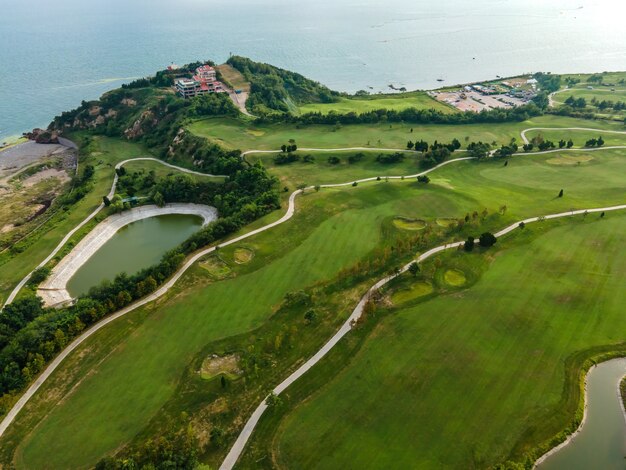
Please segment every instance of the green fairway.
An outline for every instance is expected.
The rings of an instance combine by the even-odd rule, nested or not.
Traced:
[[[626,259],[622,254],[626,238],[626,215],[616,213],[603,220],[569,222],[555,228],[539,225],[526,231],[504,243],[495,256],[485,257],[490,266],[475,285],[461,292],[439,296],[404,309],[393,310],[379,323],[355,357],[344,357],[345,367],[334,379],[315,382],[323,387],[286,417],[274,439],[273,457],[281,468],[485,468],[514,457],[520,459],[526,451],[548,440],[571,423],[579,402],[578,371],[583,359],[601,351],[604,346],[624,349],[626,325],[623,309],[626,299],[622,281],[626,275]],[[461,257],[472,257],[478,266],[485,255],[458,253],[443,256],[444,266]]]
[[[555,101],[562,103],[571,96],[575,98],[584,98],[589,106],[594,106],[590,103],[594,98],[598,101],[611,101],[615,102],[620,101],[626,101],[626,85],[619,85],[615,87],[594,86],[592,90],[585,86],[578,85],[565,91],[562,91],[555,96]]]
[[[463,146],[472,141],[495,142],[499,145],[509,143],[512,138],[516,138],[521,143],[520,132],[525,129],[535,127],[582,127],[606,129],[624,130],[623,126],[603,121],[591,121],[553,116],[543,116],[519,123],[453,125],[423,125],[404,123],[385,123],[336,126],[328,125],[260,124],[229,118],[211,118],[193,122],[187,127],[191,132],[216,142],[229,149],[252,150],[277,150],[293,138],[300,148],[334,148],[355,147],[390,148],[405,149],[408,140],[416,141],[422,139],[430,143],[436,141],[449,142],[456,137]]]
[[[100,343],[107,344],[127,322],[143,321],[115,347],[105,353],[75,389],[48,414],[35,433],[26,437],[16,454],[17,465],[26,468],[68,465],[72,467],[95,463],[102,456],[129,440],[140,431],[176,389],[177,380],[190,360],[209,342],[249,330],[268,318],[286,293],[334,275],[341,269],[354,263],[380,243],[380,224],[387,214],[401,211],[405,214],[414,203],[427,208],[428,214],[457,212],[455,202],[447,197],[444,191],[417,193],[410,188],[397,185],[392,188],[374,188],[370,191],[329,192],[310,199],[293,222],[255,238],[255,256],[246,266],[250,273],[209,285],[202,283],[158,304],[158,309],[149,308],[134,312],[124,321],[95,335],[79,350],[88,351]],[[196,270],[180,282],[182,286],[197,282],[201,272]],[[71,363],[59,370],[59,375],[74,373]],[[332,206],[343,211],[331,217],[327,212]],[[51,403],[36,405],[36,409],[46,409]],[[70,427],[70,422],[82,422],[79,428]],[[46,388],[49,392],[55,389],[54,381]]]
[[[360,97],[342,98],[337,102],[333,103],[313,103],[304,105],[299,107],[300,113],[317,112],[326,114],[332,111],[343,114],[344,113],[354,112],[358,114],[379,109],[390,109],[399,111],[410,108],[423,109],[435,109],[444,112],[456,112],[455,109],[440,102],[432,98],[425,92],[407,92],[409,93],[388,94],[372,95]]]
[[[487,209],[489,226],[496,229],[517,218],[567,210],[571,208],[623,202],[623,191],[620,182],[625,159],[622,151],[604,151],[595,154],[593,163],[581,166],[558,167],[546,162],[555,156],[515,156],[505,168],[501,161],[465,162],[449,165],[432,174],[431,183],[423,186],[414,181],[374,182],[344,189],[313,192],[299,200],[297,214],[293,220],[228,251],[220,252],[225,260],[233,260],[227,270],[219,263],[196,268],[182,279],[174,294],[150,307],[129,314],[127,318],[99,332],[82,345],[72,359],[63,365],[26,409],[5,439],[19,443],[15,461],[19,467],[38,468],[45,464],[77,466],[91,464],[134,437],[174,394],[183,370],[200,350],[213,341],[247,331],[264,323],[285,294],[332,277],[341,270],[352,265],[381,243],[381,223],[398,216],[424,221],[431,227],[445,226],[439,220],[457,220],[472,212]],[[232,256],[241,256],[242,250],[255,253],[246,264],[238,264]],[[58,391],[70,389],[71,393],[60,401]],[[560,187],[566,187],[564,198],[555,198]],[[34,433],[30,432],[43,414],[47,414]],[[508,206],[504,214],[497,214],[502,205]],[[73,421],[82,423],[78,429],[69,425]],[[89,351],[89,361],[78,360]],[[244,270],[237,274],[228,274],[231,269]],[[421,289],[407,299],[421,296]],[[224,279],[211,285],[208,279]],[[597,191],[600,180],[606,189]],[[478,221],[475,230],[478,234],[482,230]],[[398,228],[401,233],[412,233]]]
[[[605,142],[604,146],[626,145],[626,128],[622,126],[611,130],[619,132],[623,132],[623,134],[598,131],[578,130],[534,130],[526,133],[526,137],[530,140],[537,136],[541,136],[546,140],[551,140],[554,144],[558,146],[558,142],[562,139],[566,141],[570,139],[574,142],[574,148],[584,148],[587,140],[601,137]],[[601,128],[595,125],[589,128]],[[534,151],[539,150],[535,147]]]

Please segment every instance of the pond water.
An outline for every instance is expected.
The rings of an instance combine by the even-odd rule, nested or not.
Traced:
[[[587,389],[588,397],[588,404],[587,419],[580,433],[573,438],[571,442],[537,466],[537,470],[585,469],[622,470],[626,469],[626,421],[620,403],[620,398],[617,391],[619,381],[626,373],[626,359],[622,358],[604,362],[589,372]]]
[[[119,273],[133,274],[158,262],[164,253],[178,245],[201,227],[203,222],[202,218],[194,215],[171,214],[152,217],[140,220],[123,227],[77,270],[76,274],[70,279],[67,285],[68,292],[74,297],[87,293],[89,289],[106,279],[112,280]]]

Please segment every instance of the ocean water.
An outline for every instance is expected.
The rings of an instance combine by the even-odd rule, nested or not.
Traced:
[[[570,72],[594,72],[626,69],[626,2],[619,0],[190,0],[0,0],[0,141],[36,126],[45,126],[53,116],[134,78],[151,74],[172,62],[180,64],[200,59],[226,60],[231,52],[300,72],[338,90],[354,92],[359,89],[386,90],[389,84],[415,89],[435,88],[440,78],[451,84],[535,71]]]

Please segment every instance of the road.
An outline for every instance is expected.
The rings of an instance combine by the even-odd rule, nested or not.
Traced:
[[[69,354],[88,338],[105,326],[132,311],[157,299],[167,293],[187,270],[201,258],[215,251],[217,246],[225,246],[233,244],[279,225],[291,219],[295,212],[295,201],[297,196],[308,190],[312,190],[314,185],[302,190],[295,190],[289,197],[287,211],[280,219],[276,221],[215,246],[204,249],[191,256],[176,273],[153,293],[142,299],[107,317],[86,330],[66,347],[46,368],[24,393],[0,423],[0,438],[24,406]],[[372,286],[359,302],[348,319],[329,341],[310,359],[274,389],[274,393],[279,394],[305,373],[331,350],[352,328],[352,322],[359,318],[364,306],[372,292],[389,282],[394,277],[385,277]],[[264,400],[257,408],[244,427],[219,470],[231,469],[237,461],[257,423],[267,407]],[[626,209],[626,205],[587,209],[544,216],[545,220],[579,214]],[[38,266],[43,266],[59,251],[71,236],[88,222],[104,207],[102,203],[98,208],[66,236],[49,257]],[[447,249],[455,248],[465,242],[457,242],[436,247],[424,253],[417,258],[418,262]],[[473,159],[473,157],[463,157],[446,161],[428,170],[403,178],[412,178],[427,174],[451,163]],[[142,160],[153,160],[184,172],[197,174],[198,172],[174,166],[150,157],[124,160],[116,165],[116,169],[131,161]],[[32,272],[14,289],[10,297],[11,301],[31,276]],[[495,236],[502,236],[514,230],[520,223],[516,223],[501,230]],[[319,185],[323,188],[328,188],[352,185],[354,181],[344,183]],[[118,178],[116,173],[109,197],[114,195]],[[278,151],[259,151],[251,150],[241,154],[260,153],[275,153]],[[527,224],[539,220],[541,216],[520,221]],[[381,179],[402,179],[404,176],[381,176]],[[360,179],[356,182],[377,181],[378,177]],[[525,133],[536,128],[522,131],[522,139],[526,139]],[[385,150],[396,151],[396,149],[377,149],[367,148],[366,150]],[[531,153],[522,155],[536,155],[550,152]],[[410,263],[402,268],[401,273],[408,269]],[[580,129],[607,132],[601,129]],[[342,150],[360,150],[356,147]],[[208,176],[220,176],[201,174]]]

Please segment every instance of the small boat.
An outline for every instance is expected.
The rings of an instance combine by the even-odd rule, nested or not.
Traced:
[[[440,78],[436,80],[439,82],[443,82],[445,80]]]

